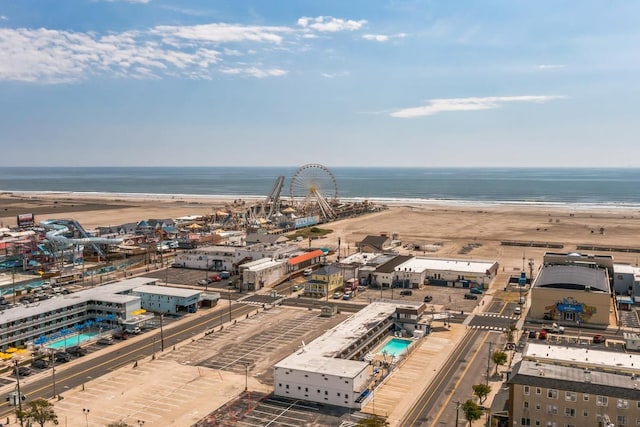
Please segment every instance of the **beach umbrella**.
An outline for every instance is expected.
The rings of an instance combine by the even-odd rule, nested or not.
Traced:
[[[0,359],[5,360],[11,359],[13,355],[5,353],[0,353]]]
[[[6,349],[6,353],[14,353],[18,351],[18,349],[13,347],[10,347]]]

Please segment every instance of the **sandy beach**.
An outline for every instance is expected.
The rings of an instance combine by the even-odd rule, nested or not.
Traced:
[[[337,221],[321,226],[334,231],[325,238],[314,242],[314,246],[320,245],[336,248],[340,237],[342,255],[355,252],[355,243],[367,235],[396,234],[403,243],[439,245],[435,252],[402,250],[419,255],[472,259],[497,260],[508,271],[520,269],[524,259],[533,258],[537,267],[545,251],[568,252],[605,253],[612,254],[616,262],[637,265],[640,253],[588,251],[576,249],[580,245],[639,248],[637,237],[640,233],[640,212],[628,209],[593,209],[550,208],[546,206],[471,206],[403,204],[389,207],[385,210],[359,217]],[[153,218],[175,218],[187,215],[207,215],[234,201],[212,197],[181,198],[160,196],[110,198],[101,196],[72,194],[2,193],[0,197],[0,221],[5,225],[15,226],[17,213],[34,213],[37,221],[52,218],[74,218],[89,230],[98,226],[113,225]],[[562,248],[549,249],[538,247],[504,246],[503,241],[547,243],[560,244]],[[472,243],[475,248],[460,255],[460,249]]]

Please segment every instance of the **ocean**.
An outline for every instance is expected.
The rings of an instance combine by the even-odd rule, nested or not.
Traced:
[[[380,203],[436,203],[477,205],[524,204],[584,207],[611,207],[640,209],[640,169],[631,168],[609,169],[583,168],[459,168],[333,167],[326,169],[311,167],[300,170],[295,167],[5,167],[0,167],[0,192],[46,192],[110,194],[115,197],[164,195],[224,198],[261,198],[270,194],[279,175],[285,177],[281,197],[290,197],[293,180],[293,190],[296,196],[314,186],[324,195],[331,196],[336,190],[340,200],[368,200]]]

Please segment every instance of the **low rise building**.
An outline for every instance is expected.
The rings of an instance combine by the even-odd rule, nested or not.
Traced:
[[[270,287],[284,277],[286,273],[287,264],[286,260],[273,260],[270,258],[264,258],[243,264],[239,267],[242,278],[242,289],[248,291],[254,291],[262,289],[264,287]]]

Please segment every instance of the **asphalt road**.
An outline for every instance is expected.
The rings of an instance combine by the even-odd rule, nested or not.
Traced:
[[[28,396],[27,402],[39,398],[50,398],[69,388],[77,387],[90,380],[101,376],[113,370],[126,365],[133,365],[135,361],[162,351],[162,346],[167,349],[204,331],[217,327],[231,318],[238,318],[258,309],[254,306],[243,304],[231,304],[229,310],[226,305],[222,305],[223,310],[212,310],[204,316],[198,316],[180,323],[163,327],[162,334],[159,328],[145,333],[139,337],[124,341],[118,345],[118,350],[108,348],[101,350],[101,354],[93,354],[75,359],[64,365],[56,364],[55,373],[55,391],[54,393],[52,369],[48,369],[44,372],[49,375],[35,375],[28,377],[21,377],[20,381],[22,393]],[[0,420],[14,414],[15,408],[4,402],[0,408]],[[225,304],[223,299],[220,304]]]

